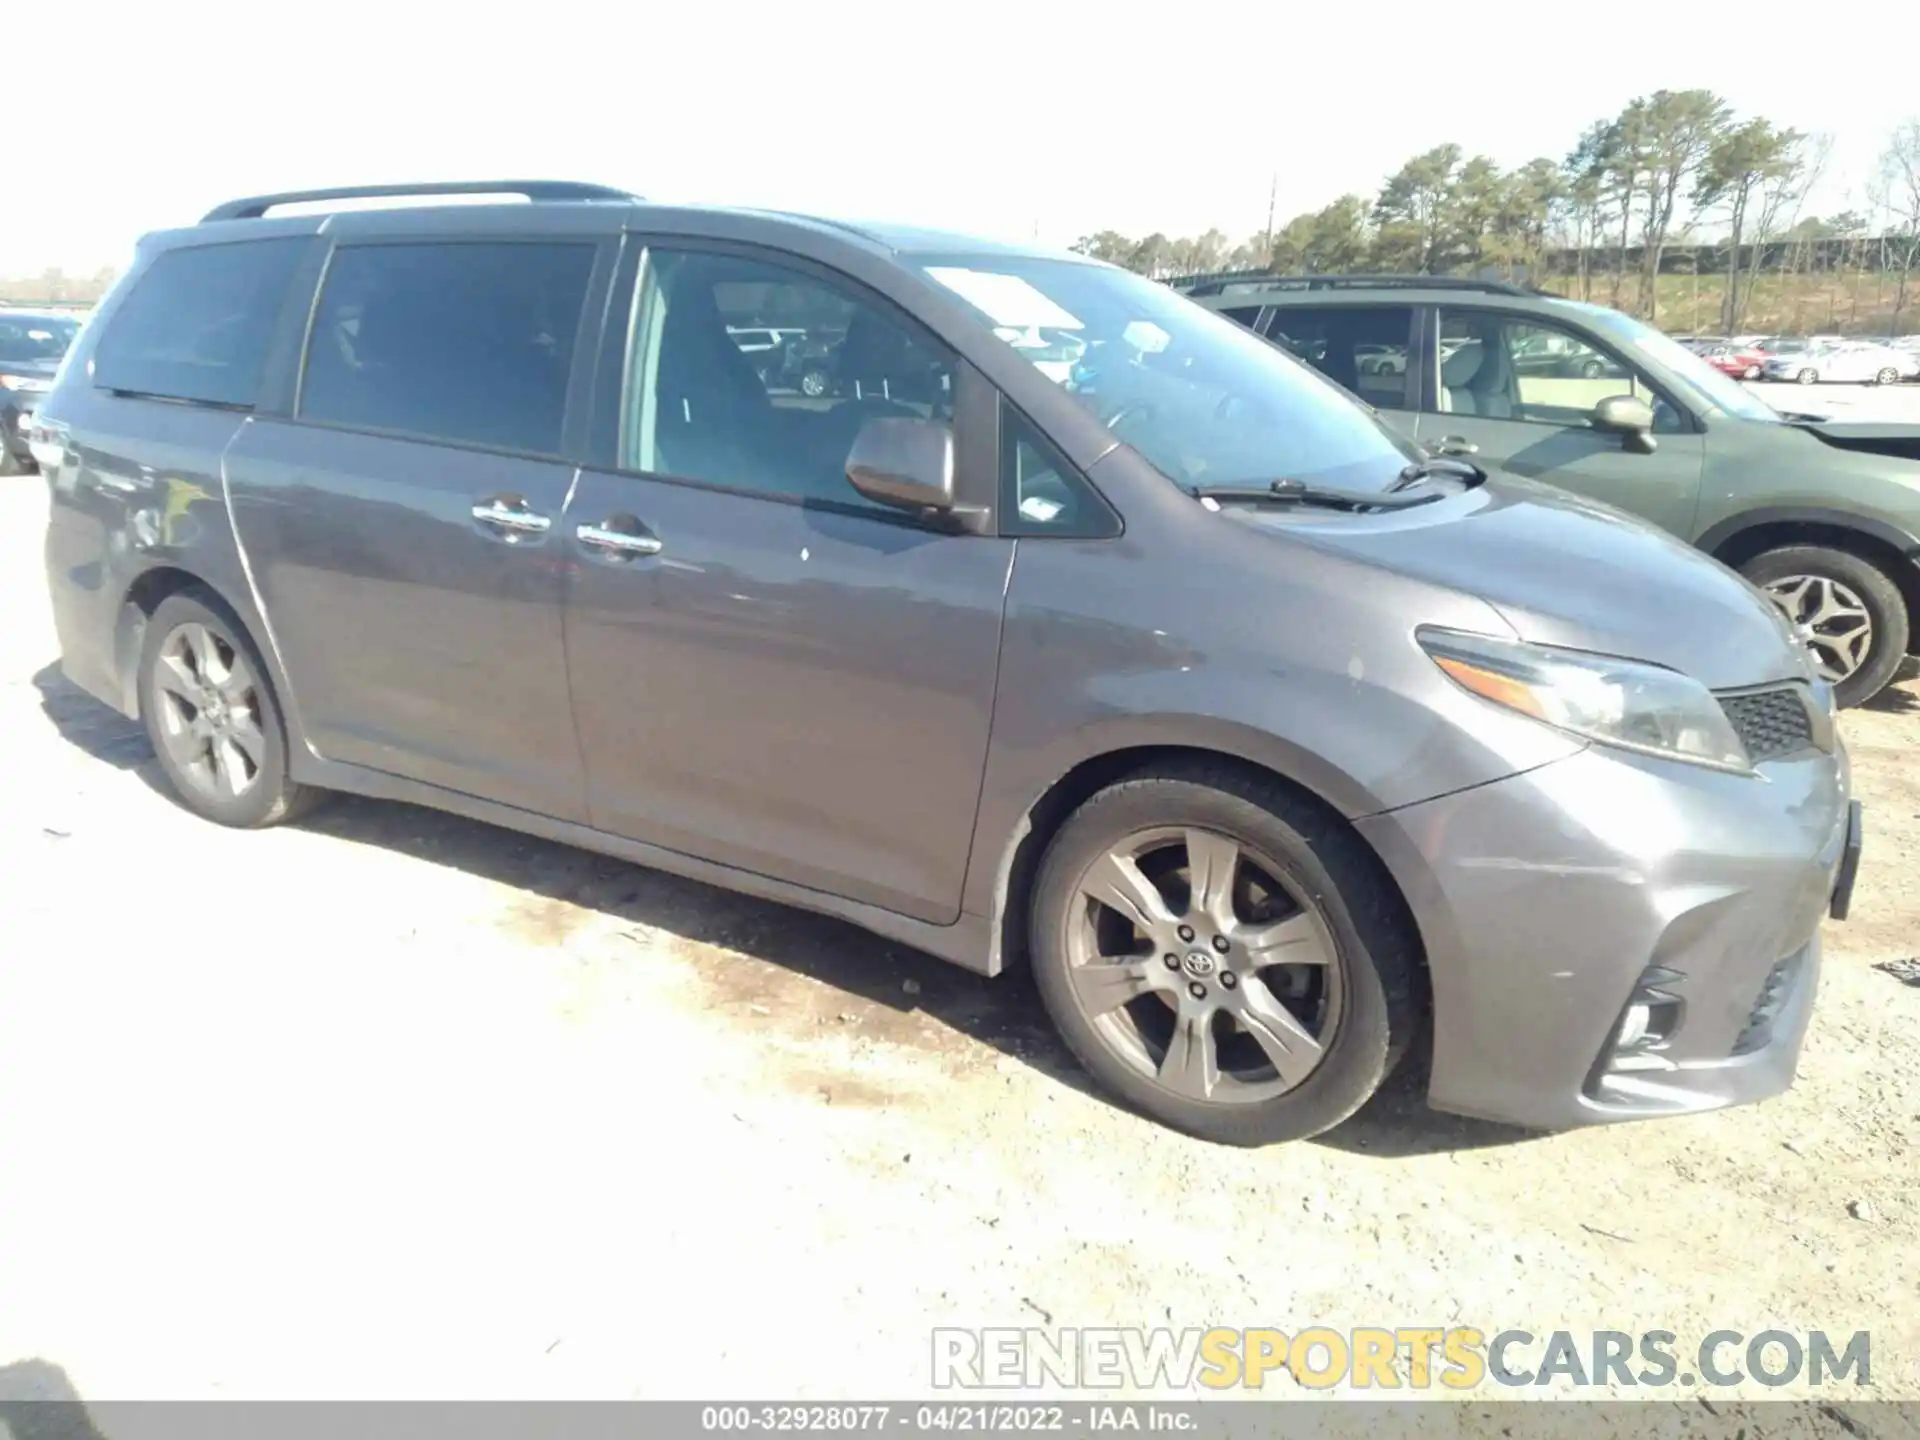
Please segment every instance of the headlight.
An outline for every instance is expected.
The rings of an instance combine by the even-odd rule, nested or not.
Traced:
[[[1651,664],[1459,632],[1423,629],[1416,638],[1448,677],[1472,693],[1543,722],[1608,745],[1728,771],[1751,773],[1749,756],[1716,698],[1702,684],[1681,673]]]
[[[45,393],[51,389],[51,382],[45,379],[21,376],[0,374],[0,389],[26,393]]]

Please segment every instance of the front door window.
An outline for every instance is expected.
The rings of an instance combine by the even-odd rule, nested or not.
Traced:
[[[1474,311],[1444,313],[1440,329],[1438,407],[1441,413],[1562,426],[1586,425],[1599,401],[1618,395],[1635,395],[1654,407],[1656,432],[1682,429],[1678,414],[1646,379],[1607,351],[1568,330],[1525,317]]]

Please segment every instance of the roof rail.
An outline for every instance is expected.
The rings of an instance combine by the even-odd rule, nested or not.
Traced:
[[[504,180],[500,181],[465,181],[357,186],[287,192],[241,198],[220,205],[203,215],[201,223],[224,220],[261,218],[274,207],[290,204],[366,198],[474,194],[518,195],[530,201],[634,201],[643,198],[612,187],[575,182],[540,180]]]
[[[1165,283],[1187,295],[1219,295],[1232,283],[1263,282],[1263,288],[1309,290],[1361,289],[1414,289],[1457,290],[1523,296],[1545,293],[1512,282],[1488,278],[1394,274],[1304,275],[1252,270],[1170,277]]]

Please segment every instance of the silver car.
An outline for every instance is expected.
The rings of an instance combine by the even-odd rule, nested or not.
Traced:
[[[1920,365],[1912,355],[1889,347],[1860,342],[1841,341],[1810,345],[1806,350],[1772,356],[1765,364],[1765,379],[1809,385],[1822,382],[1892,384],[1920,373]]]

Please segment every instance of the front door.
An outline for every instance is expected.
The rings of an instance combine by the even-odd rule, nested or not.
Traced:
[[[309,738],[323,757],[400,775],[564,819],[586,818],[563,651],[561,515],[575,467],[559,458],[577,333],[599,250],[593,243],[344,244],[334,252],[316,310],[296,416],[250,422],[227,452],[234,520]]]
[[[1475,458],[1490,467],[1562,487],[1629,511],[1691,541],[1704,460],[1704,435],[1634,367],[1592,339],[1533,316],[1450,307],[1438,315],[1437,387],[1431,387],[1418,420],[1418,439],[1443,451],[1451,439],[1477,447]],[[1635,394],[1653,406],[1655,450],[1647,455],[1625,449],[1620,436],[1592,428],[1589,417],[1600,400],[1620,394]]]
[[[630,353],[614,362],[627,376],[615,465],[582,473],[565,524],[578,563],[566,615],[566,650],[595,827],[940,924],[956,919],[987,749],[1012,540],[952,533],[864,500],[845,479],[846,457],[862,421],[883,414],[954,420],[957,361],[885,302],[841,279],[745,253],[652,249],[641,263]],[[733,337],[763,326],[782,326],[835,359],[826,385],[756,366]],[[995,437],[960,428],[955,439],[962,472]]]

